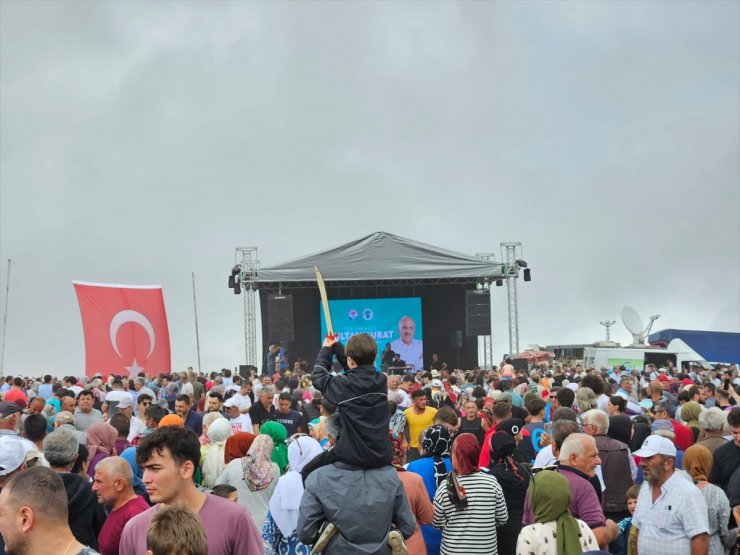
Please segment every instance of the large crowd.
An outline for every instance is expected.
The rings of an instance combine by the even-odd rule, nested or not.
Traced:
[[[737,554],[740,517],[740,379],[736,365],[705,367],[586,368],[579,364],[544,363],[518,368],[508,358],[492,369],[452,369],[435,354],[426,369],[396,375],[387,346],[380,369],[374,366],[378,349],[372,337],[360,333],[343,345],[328,337],[312,367],[299,360],[290,365],[279,347],[270,347],[264,372],[185,372],[155,375],[51,378],[7,376],[0,387],[0,555],[217,555],[256,554],[569,555],[589,552],[625,555]]]

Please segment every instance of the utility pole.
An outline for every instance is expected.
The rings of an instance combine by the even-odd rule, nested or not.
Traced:
[[[198,372],[201,373],[201,361],[200,354],[199,335],[198,320],[197,309],[196,296],[195,279],[195,275],[193,271],[192,276],[193,297],[194,307],[195,327],[196,341],[197,354],[198,368]]]
[[[3,320],[2,331],[2,336],[0,342],[0,377],[3,376],[5,345],[5,339],[7,323],[7,314],[9,295],[10,272],[11,268],[11,259],[8,259],[5,300]]]
[[[610,327],[616,323],[616,321],[600,321],[600,324],[604,326],[606,329],[606,341],[609,342],[611,341],[610,336]]]

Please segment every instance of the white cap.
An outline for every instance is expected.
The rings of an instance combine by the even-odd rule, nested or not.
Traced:
[[[3,435],[0,438],[0,476],[5,476],[15,471],[25,462],[26,456],[26,448],[21,440],[17,436]]]
[[[443,388],[443,384],[441,380],[437,379],[433,379],[431,382],[432,387],[435,388]]]
[[[656,435],[649,435],[643,443],[641,448],[633,453],[635,455],[643,458],[647,458],[659,454],[666,456],[675,457],[677,453],[676,448],[672,441],[664,437]]]
[[[238,400],[233,396],[232,396],[223,403],[223,406],[228,408],[229,407],[239,406]]]
[[[133,408],[133,397],[129,394],[119,400],[117,405],[116,405],[118,409]]]

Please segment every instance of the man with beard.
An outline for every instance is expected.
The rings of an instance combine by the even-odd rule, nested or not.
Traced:
[[[695,555],[707,553],[709,542],[708,509],[702,493],[695,485],[677,474],[675,470],[676,448],[670,440],[661,436],[651,435],[634,454],[642,458],[640,463],[646,483],[641,489],[637,501],[637,505],[632,521],[632,526],[638,529],[637,545],[638,553],[654,555],[673,555],[679,553]]]

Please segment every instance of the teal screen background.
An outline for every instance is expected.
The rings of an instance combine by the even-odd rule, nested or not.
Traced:
[[[376,358],[376,368],[380,367],[380,353],[385,347],[385,343],[390,343],[399,338],[399,321],[404,315],[412,318],[416,325],[414,338],[423,342],[422,315],[421,297],[403,297],[405,298],[353,299],[330,300],[329,304],[334,331],[339,337],[340,342],[346,345],[351,336],[358,333],[368,333],[375,338],[378,345],[378,358]],[[320,305],[321,333],[321,342],[328,333],[323,311]]]

